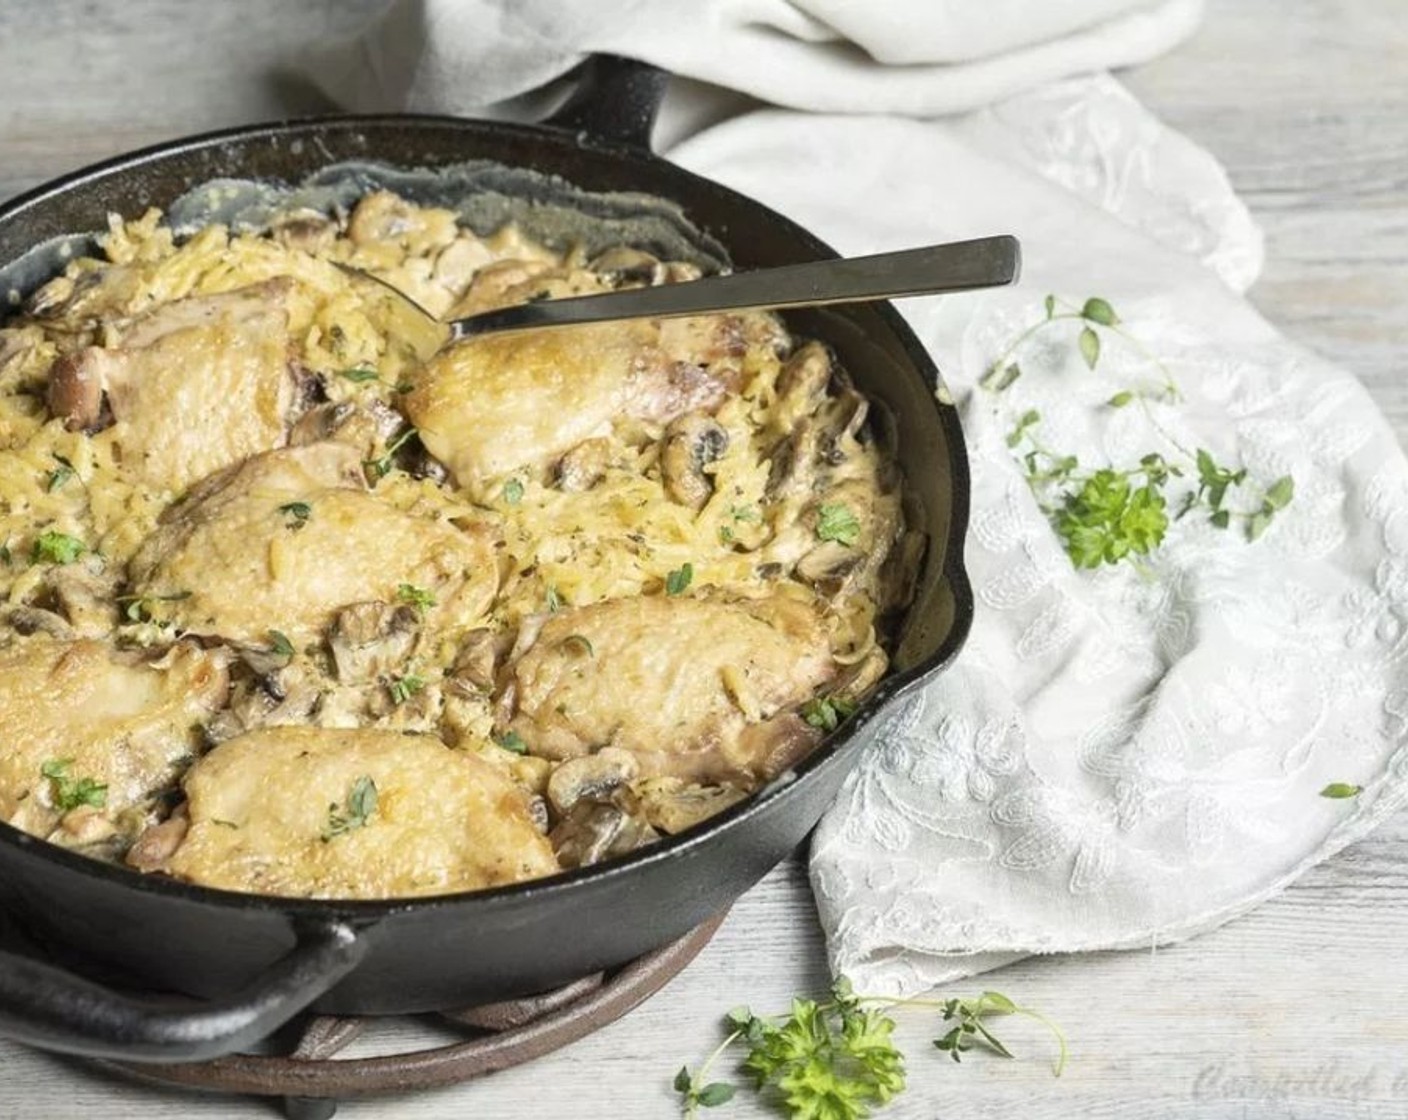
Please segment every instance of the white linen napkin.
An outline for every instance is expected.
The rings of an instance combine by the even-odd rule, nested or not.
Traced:
[[[1387,424],[1356,380],[1281,339],[1240,296],[1260,270],[1261,237],[1212,157],[1156,121],[1112,77],[1087,71],[1139,60],[1173,43],[1197,23],[1197,3],[910,0],[863,5],[839,0],[596,1],[418,0],[399,4],[371,35],[314,63],[327,89],[351,107],[497,111],[596,49],[631,55],[784,106],[739,114],[672,147],[668,157],[784,211],[848,254],[1006,231],[1022,237],[1026,274],[1014,290],[903,304],[960,406],[974,472],[973,525],[966,552],[979,606],[970,642],[951,670],[890,716],[813,840],[810,870],[833,967],[866,991],[909,993],[1028,954],[1152,945],[1192,935],[1247,910],[1404,804],[1408,765],[1408,466]],[[1185,472],[1166,481],[1169,516],[1199,484],[1198,449],[1248,479],[1226,490],[1234,524],[1218,529],[1205,505],[1169,525],[1164,543],[1143,560],[1077,570],[1026,478],[1032,437],[1056,456],[1076,455],[1081,475],[1108,464],[1127,471],[1152,451]],[[1060,314],[1098,296],[1114,311],[1042,325],[1011,356],[1022,373],[1000,392],[989,370],[1023,331],[1045,320],[1048,293]],[[1246,531],[1269,491],[1278,504],[1294,492],[1254,542]],[[1081,356],[1082,329],[1099,338],[1095,369]],[[1364,789],[1344,800],[1320,796],[1331,782]]]

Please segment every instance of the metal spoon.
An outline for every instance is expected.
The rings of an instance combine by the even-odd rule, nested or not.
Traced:
[[[780,309],[904,297],[1002,286],[1016,282],[1020,273],[1020,244],[1014,236],[1003,235],[856,258],[838,259],[707,277],[692,281],[516,305],[442,323],[404,293],[369,273],[343,265],[344,270],[393,294],[394,331],[407,339],[423,360],[453,342],[483,334],[512,332],[635,318],[661,318],[743,310]]]

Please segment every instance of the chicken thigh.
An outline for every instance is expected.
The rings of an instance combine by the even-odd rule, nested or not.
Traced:
[[[148,834],[132,853],[139,866],[209,886],[287,896],[383,898],[479,889],[549,874],[559,868],[548,841],[533,823],[528,797],[501,772],[471,752],[450,750],[433,737],[374,730],[339,730],[281,727],[246,733],[219,746],[194,765],[183,782],[188,799],[185,812]]]
[[[488,532],[463,530],[447,522],[404,512],[366,492],[359,451],[347,444],[331,441],[266,453],[204,483],[163,516],[161,525],[136,553],[130,568],[135,594],[169,604],[168,616],[182,632],[260,643],[275,629],[297,642],[319,637],[342,606],[369,601],[395,602],[412,588],[429,627],[469,628],[488,606],[497,586],[497,573]]]

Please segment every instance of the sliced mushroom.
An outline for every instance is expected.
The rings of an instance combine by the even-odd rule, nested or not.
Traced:
[[[479,628],[469,632],[462,641],[454,663],[447,679],[447,688],[453,694],[486,695],[492,691],[499,664],[507,654],[511,643],[507,636],[486,628]]]
[[[52,842],[67,847],[87,847],[112,839],[116,832],[116,826],[101,808],[89,805],[83,805],[65,812],[59,824],[48,838]]]
[[[291,429],[288,442],[292,446],[303,446],[334,438],[341,438],[345,429],[359,415],[364,417],[366,430],[364,439],[342,440],[370,447],[373,435],[373,427],[369,417],[355,404],[349,401],[322,403],[304,413]]]
[[[674,777],[656,777],[635,783],[632,788],[638,807],[638,813],[654,828],[666,834],[676,834],[708,819],[744,798],[747,792],[734,786],[693,784]]]
[[[780,419],[785,423],[801,416],[810,415],[825,398],[832,376],[833,365],[830,353],[821,343],[809,342],[800,347],[787,361],[778,375],[777,388],[780,403],[788,414]]]
[[[769,499],[781,499],[785,497],[805,495],[814,489],[818,479],[818,450],[821,433],[813,420],[808,417],[800,420],[788,435],[779,441],[770,452],[770,468],[765,493]]]
[[[72,640],[76,635],[75,631],[63,617],[52,611],[30,606],[18,606],[9,610],[6,615],[6,622],[15,632],[23,636],[27,636],[37,633],[43,633],[61,640]]]
[[[729,445],[729,435],[724,427],[707,414],[695,412],[678,418],[667,426],[661,459],[661,469],[666,491],[672,499],[694,510],[701,509],[713,493],[713,481],[706,469],[725,454]]]
[[[467,288],[477,271],[492,262],[494,256],[484,242],[470,234],[463,233],[437,255],[432,274],[435,281],[458,296]]]
[[[26,313],[38,319],[57,315],[77,293],[76,281],[68,275],[61,275],[52,279],[33,292],[25,304]]]
[[[344,683],[364,683],[390,673],[404,663],[414,644],[421,622],[419,612],[410,605],[393,606],[380,600],[353,604],[338,612],[328,632],[328,642],[333,658],[338,680]]]
[[[602,480],[610,461],[611,443],[606,438],[593,438],[580,443],[566,454],[559,462],[556,473],[556,483],[559,489],[570,492],[582,492],[590,489]]]
[[[857,549],[845,546],[835,541],[823,541],[804,555],[796,564],[796,575],[828,597],[835,597],[844,588],[847,578],[865,561],[865,555]]]
[[[182,842],[189,828],[189,820],[186,807],[183,805],[168,819],[150,827],[139,835],[128,852],[126,858],[129,865],[143,872],[157,871],[163,867]]]
[[[47,392],[47,403],[52,416],[63,419],[66,430],[97,430],[103,413],[103,396],[109,374],[117,363],[112,354],[98,347],[86,347],[60,356],[50,368]]]
[[[290,666],[261,675],[253,675],[237,683],[232,691],[229,708],[243,732],[265,726],[293,724],[306,722],[322,701],[322,690],[302,671]]]
[[[117,620],[113,605],[116,595],[120,570],[115,566],[99,566],[84,562],[55,568],[46,576],[58,609],[79,635],[87,637],[104,637],[111,632]]]
[[[581,800],[603,801],[613,792],[636,778],[640,768],[635,756],[628,751],[607,747],[593,754],[567,760],[557,767],[548,780],[547,797],[559,814],[566,814]]]
[[[306,208],[301,208],[280,218],[270,229],[271,237],[284,247],[313,254],[328,249],[336,238],[337,232],[336,223],[326,215],[318,211]]]
[[[549,834],[549,839],[561,865],[565,868],[587,866],[612,857],[626,854],[659,838],[659,834],[648,824],[616,805],[585,801],[579,803]]]
[[[616,246],[606,250],[590,261],[588,268],[602,275],[615,284],[639,284],[648,286],[662,282],[664,275],[664,268],[656,257],[642,251],[625,246]]]
[[[768,780],[775,778],[811,753],[822,739],[823,733],[794,712],[788,712],[746,728],[740,738],[740,750],[752,760],[753,771]]]
[[[411,231],[416,221],[415,210],[412,204],[387,191],[378,191],[364,197],[356,206],[349,220],[347,231],[351,240],[359,245],[396,240]]]

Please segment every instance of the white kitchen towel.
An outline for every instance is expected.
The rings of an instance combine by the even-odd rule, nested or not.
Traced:
[[[966,553],[979,607],[970,641],[950,671],[891,714],[812,843],[812,879],[834,969],[867,991],[908,993],[1027,954],[1144,946],[1190,936],[1247,910],[1403,804],[1408,776],[1408,466],[1386,421],[1354,378],[1285,341],[1240,297],[1260,268],[1260,236],[1212,157],[1159,123],[1107,74],[1025,81],[1140,58],[1189,29],[1195,6],[1020,0],[980,5],[951,0],[858,4],[832,0],[564,4],[421,0],[400,5],[368,40],[331,52],[314,66],[351,105],[460,110],[513,98],[597,48],[629,54],[793,108],[754,109],[689,137],[668,156],[784,211],[848,254],[1007,231],[1023,239],[1024,282],[1006,291],[905,303],[905,313],[939,363],[961,412],[973,469],[973,522]],[[1151,453],[1181,472],[1163,481],[1169,524],[1162,545],[1145,557],[1078,570],[1056,528],[1067,498],[1100,467],[1133,471]],[[1199,478],[1202,465],[1247,474],[1239,483]],[[342,85],[356,59],[369,79],[359,95]],[[1228,527],[1215,525],[1211,502],[1220,488]],[[1180,520],[1172,515],[1202,488],[1197,506]],[[1031,484],[1055,465],[1067,480]]]

